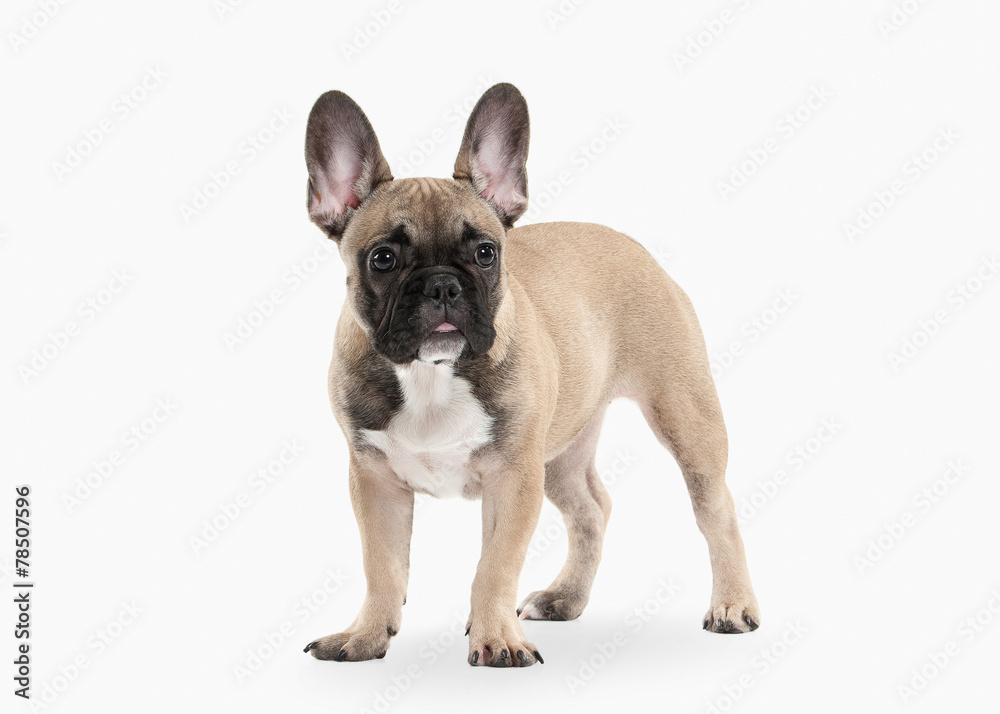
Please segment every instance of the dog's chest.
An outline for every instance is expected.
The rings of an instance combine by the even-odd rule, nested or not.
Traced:
[[[395,474],[415,490],[440,497],[461,495],[473,475],[468,468],[469,457],[473,451],[489,441],[492,421],[474,395],[467,380],[454,376],[450,366],[415,362],[408,366],[396,368],[405,402],[384,430],[362,430],[362,437],[371,445],[383,452]]]

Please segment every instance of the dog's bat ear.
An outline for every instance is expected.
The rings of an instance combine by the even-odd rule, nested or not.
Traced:
[[[500,83],[488,89],[474,107],[467,124],[454,170],[454,179],[470,181],[474,189],[493,206],[505,226],[510,227],[528,208],[526,165],[529,140],[529,122],[527,105],[521,93],[512,84]]]
[[[308,208],[310,219],[335,240],[341,237],[351,215],[380,183],[392,180],[391,171],[381,151],[378,140],[370,123],[360,107],[347,95],[338,91],[329,91],[319,97],[309,115],[306,134],[305,155],[309,177],[308,190]]]

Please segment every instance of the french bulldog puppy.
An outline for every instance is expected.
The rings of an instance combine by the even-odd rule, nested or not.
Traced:
[[[349,491],[362,539],[367,593],[359,615],[345,631],[313,640],[305,649],[320,660],[357,661],[383,657],[400,628],[407,587],[414,492],[482,500],[482,553],[472,586],[468,662],[475,666],[524,667],[543,660],[536,646],[524,638],[520,619],[576,619],[587,605],[612,504],[595,468],[595,451],[606,406],[619,396],[636,400],[656,437],[676,459],[687,483],[697,524],[707,540],[713,575],[712,599],[702,625],[711,632],[740,633],[756,629],[760,620],[731,495],[726,485],[727,435],[700,328],[689,299],[639,243],[608,228],[586,223],[548,223],[512,228],[527,207],[528,110],[521,93],[511,84],[496,84],[481,97],[468,121],[451,179],[417,178],[394,180],[371,124],[356,103],[340,91],[325,92],[314,105],[307,126],[308,210],[311,220],[336,242],[346,267],[347,299],[338,322],[328,382],[332,408],[350,446]],[[553,583],[516,603],[518,580],[545,494],[560,509],[568,529],[569,557]]]

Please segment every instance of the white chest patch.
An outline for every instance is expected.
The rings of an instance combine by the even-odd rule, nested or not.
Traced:
[[[471,452],[489,442],[492,420],[472,393],[469,381],[453,375],[452,366],[447,364],[432,364],[416,361],[406,367],[396,367],[404,398],[403,406],[384,430],[361,430],[362,438],[384,453],[397,476],[415,490],[439,497],[460,496],[472,476],[467,467]]]

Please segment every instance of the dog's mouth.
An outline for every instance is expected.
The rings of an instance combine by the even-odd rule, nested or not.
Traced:
[[[438,364],[454,361],[460,356],[466,345],[467,341],[462,331],[451,322],[443,322],[430,333],[422,342],[417,352],[417,357],[420,361]]]

